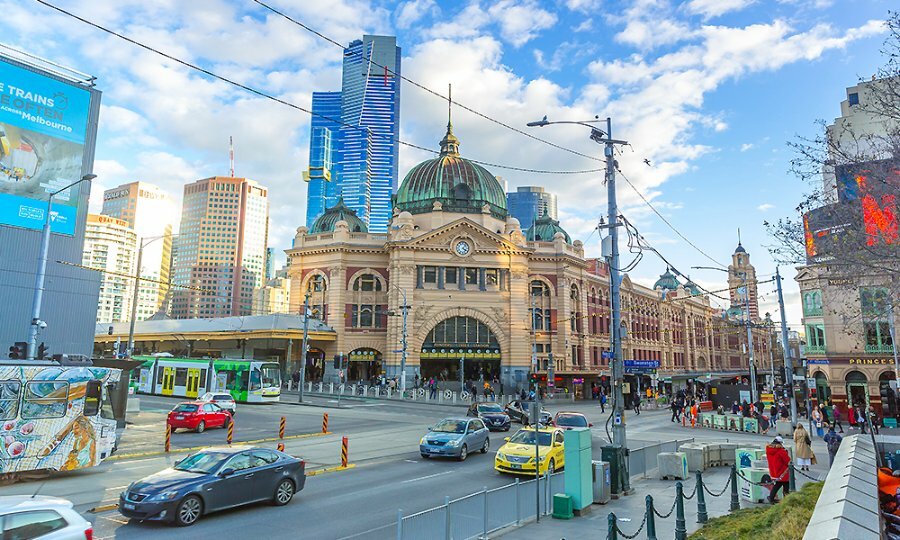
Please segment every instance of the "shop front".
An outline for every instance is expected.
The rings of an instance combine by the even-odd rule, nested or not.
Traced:
[[[348,354],[347,380],[351,382],[372,382],[382,374],[382,355],[379,351],[369,348],[360,348],[352,351]]]
[[[433,377],[439,381],[458,383],[461,378],[466,381],[492,381],[501,377],[501,352],[498,340],[487,325],[471,317],[456,316],[446,319],[437,324],[428,334],[422,345],[420,356],[421,375],[424,381]]]
[[[848,410],[854,407],[873,407],[879,416],[898,417],[897,392],[891,386],[895,376],[893,357],[847,357],[832,357],[825,359],[816,359],[814,364],[809,365],[809,376],[815,380],[815,390],[813,398],[818,402],[829,400],[848,418]]]

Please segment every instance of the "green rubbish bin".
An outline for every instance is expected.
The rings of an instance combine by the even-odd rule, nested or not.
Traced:
[[[606,445],[601,448],[602,461],[610,462],[610,486],[612,494],[617,494],[626,491],[630,491],[630,479],[628,470],[627,453],[626,449],[617,445]]]
[[[573,506],[573,502],[571,497],[562,493],[553,494],[553,510],[552,517],[556,519],[571,519],[574,517]]]

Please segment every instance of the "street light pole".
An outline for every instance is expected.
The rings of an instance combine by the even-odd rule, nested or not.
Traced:
[[[300,360],[298,398],[298,402],[302,403],[305,383],[305,369],[307,361],[308,337],[309,309],[309,303],[311,295],[311,291],[307,290],[304,303],[304,314],[303,333]]]
[[[746,323],[749,359],[749,367],[751,382],[751,388],[750,403],[756,403],[757,385],[756,376],[755,357],[753,345],[752,324],[749,303],[749,292],[746,271],[742,273],[742,276],[744,293],[743,295],[745,307]]]
[[[785,308],[782,289],[780,271],[776,266],[776,276],[777,290],[781,322],[781,334],[782,346],[784,357],[786,383],[790,390],[791,419],[792,427],[796,427],[797,423],[797,407],[795,399],[793,380],[794,376],[792,360],[789,347],[788,329],[787,326]]]
[[[402,345],[400,373],[400,383],[401,395],[403,395],[407,389],[406,374],[407,352],[407,324],[409,305],[408,306],[406,291],[398,287],[398,289],[401,293],[403,298],[402,313]]]
[[[32,313],[27,351],[27,360],[34,360],[36,351],[36,340],[40,329],[47,326],[40,318],[47,262],[51,232],[51,218],[53,197],[66,190],[82,182],[92,180],[98,176],[91,174],[86,174],[80,179],[67,185],[59,190],[50,193],[48,198],[44,225],[42,230],[41,245],[33,294]]]

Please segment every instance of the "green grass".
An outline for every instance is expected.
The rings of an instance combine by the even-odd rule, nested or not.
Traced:
[[[704,527],[689,536],[689,540],[732,540],[772,538],[790,540],[801,540],[814,509],[823,485],[823,482],[812,482],[803,486],[800,491],[791,493],[780,502],[774,505],[739,510],[728,515],[710,520]]]

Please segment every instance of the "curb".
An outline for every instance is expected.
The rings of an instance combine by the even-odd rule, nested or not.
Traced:
[[[346,466],[340,466],[328,467],[321,469],[314,470],[306,472],[307,477],[320,475],[333,472],[338,472],[351,469],[356,467],[356,464],[349,464]]]
[[[86,512],[93,513],[98,513],[116,509],[118,508],[118,503],[110,503],[112,504],[101,505],[90,509]]]
[[[209,445],[174,449],[168,453],[162,450],[156,451],[137,453],[112,455],[105,461],[118,461],[135,458],[160,456],[170,454],[191,452],[204,449],[216,445],[213,444]],[[325,433],[310,433],[287,436],[282,439],[276,437],[244,441],[233,442],[232,446],[282,441],[283,440],[293,440],[323,436],[332,434],[332,432]]]

